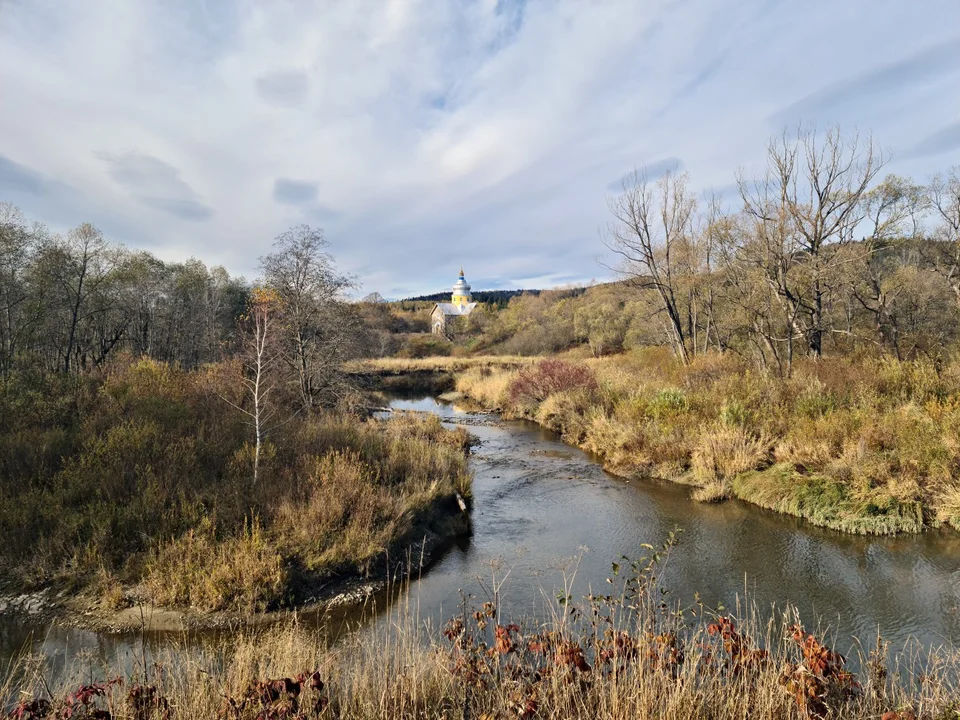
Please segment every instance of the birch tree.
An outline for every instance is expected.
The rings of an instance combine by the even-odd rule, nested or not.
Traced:
[[[244,416],[244,422],[252,428],[254,437],[253,484],[257,485],[264,441],[273,424],[277,414],[277,407],[271,400],[277,385],[278,356],[277,343],[280,329],[281,301],[274,290],[266,288],[254,288],[250,294],[247,311],[241,319],[240,346],[240,358],[242,366],[241,381],[246,402],[236,403],[221,395],[222,399]]]

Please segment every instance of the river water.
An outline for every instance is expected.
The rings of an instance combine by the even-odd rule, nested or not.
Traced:
[[[658,547],[676,527],[683,530],[659,575],[674,602],[689,604],[697,597],[710,608],[751,603],[763,613],[792,604],[807,627],[829,626],[838,650],[852,655],[857,642],[871,648],[878,632],[896,648],[912,638],[923,646],[960,645],[960,535],[947,531],[893,538],[846,536],[734,501],[716,505],[691,502],[688,488],[668,483],[626,481],[606,474],[595,460],[534,425],[471,412],[429,397],[393,399],[392,410],[434,413],[451,425],[464,425],[479,440],[470,461],[474,475],[472,533],[451,546],[401,597],[419,618],[438,624],[457,612],[463,593],[482,603],[497,582],[505,618],[540,617],[565,585],[575,599],[589,592],[608,593],[612,562],[645,555],[644,542]],[[0,619],[0,664],[25,647],[49,655],[54,669],[84,653],[104,660],[137,654],[139,639]],[[365,626],[374,628],[390,621],[385,609],[398,595],[376,597],[377,610]],[[302,621],[330,626],[330,617],[305,615]],[[153,635],[149,642],[163,645],[169,638]]]

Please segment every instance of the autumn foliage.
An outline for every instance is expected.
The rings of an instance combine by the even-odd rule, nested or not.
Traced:
[[[591,369],[584,365],[556,359],[546,359],[529,368],[522,368],[512,382],[508,391],[511,402],[523,405],[541,403],[552,394],[579,389],[590,391],[597,389],[597,381]]]
[[[468,497],[470,481],[466,466],[467,434],[444,429],[438,420],[401,417],[390,420],[365,419],[349,411],[304,413],[287,419],[281,432],[265,437],[260,456],[260,482],[251,486],[254,447],[243,417],[222,401],[245,404],[240,363],[226,362],[189,371],[149,359],[122,358],[99,377],[21,377],[0,385],[0,580],[17,585],[66,584],[110,592],[112,606],[143,602],[208,610],[262,610],[297,601],[290,591],[290,565],[326,582],[332,576],[376,569],[387,551],[447,512],[459,514],[455,494]],[[290,400],[278,392],[277,403]]]

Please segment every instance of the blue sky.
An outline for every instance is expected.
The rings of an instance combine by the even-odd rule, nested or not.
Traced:
[[[193,0],[0,0],[0,195],[58,231],[91,220],[112,238],[172,260],[193,256],[249,276],[276,234],[302,221],[325,229],[340,267],[359,276],[363,291],[395,297],[446,288],[463,264],[473,288],[550,286],[604,277],[599,232],[607,221],[606,197],[632,167],[677,168],[688,171],[697,190],[728,190],[737,170],[759,172],[767,139],[800,122],[871,131],[891,158],[887,170],[923,180],[960,162],[960,1],[956,0],[596,0],[404,0],[325,2]]]

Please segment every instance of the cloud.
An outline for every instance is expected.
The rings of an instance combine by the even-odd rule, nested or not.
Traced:
[[[24,194],[42,197],[48,197],[62,194],[70,189],[62,184],[45,177],[40,173],[0,155],[0,192],[5,196],[19,196]]]
[[[623,188],[624,184],[632,182],[636,172],[648,182],[653,182],[668,173],[677,173],[683,166],[682,161],[674,156],[638,165],[635,169],[629,171],[607,184],[606,189],[612,192],[620,192]]]
[[[97,155],[108,165],[109,175],[115,182],[123,187],[142,204],[181,219],[191,221],[205,221],[213,215],[213,211],[199,200],[196,193],[180,176],[180,171],[171,165],[155,157],[136,153],[113,155],[101,152]]]
[[[317,197],[318,187],[316,183],[297,181],[284,178],[278,178],[274,184],[273,197],[277,202],[294,205],[299,205],[315,201]]]
[[[301,104],[306,97],[309,89],[309,77],[301,71],[278,71],[261,76],[256,79],[256,89],[260,96],[269,103],[282,107],[292,108]]]
[[[811,120],[835,113],[842,108],[857,108],[874,97],[897,98],[898,102],[904,102],[904,93],[920,84],[960,71],[960,36],[946,42],[922,49],[895,61],[881,64],[870,70],[829,85],[794,102],[774,115],[773,122],[779,125]]]
[[[809,0],[805,4],[764,0],[672,0],[532,3],[521,0],[359,0],[334,4],[206,0],[107,4],[68,0],[5,3],[0,31],[0,86],[6,111],[0,115],[0,197],[14,201],[38,220],[69,226],[92,219],[115,239],[174,260],[194,255],[250,276],[275,236],[298,222],[322,226],[342,269],[362,274],[363,292],[401,296],[447,288],[462,263],[477,287],[534,279],[553,283],[604,276],[598,230],[609,222],[605,199],[628,168],[646,164],[651,177],[679,167],[690,173],[692,189],[729,188],[738,167],[749,176],[763,169],[766,139],[796,118],[869,130],[894,151],[890,171],[925,176],[959,162],[955,89],[960,70],[960,5],[954,0],[924,0],[924,12],[896,0]]]
[[[960,122],[955,122],[936,131],[923,139],[910,152],[910,157],[937,155],[960,148]]]
[[[123,237],[140,237],[142,246],[157,250],[150,239],[144,234],[137,234],[136,228],[108,209],[97,197],[89,195],[75,187],[0,155],[0,199],[14,203],[30,216],[52,226],[55,231],[62,232],[83,222],[92,222],[111,235]]]

